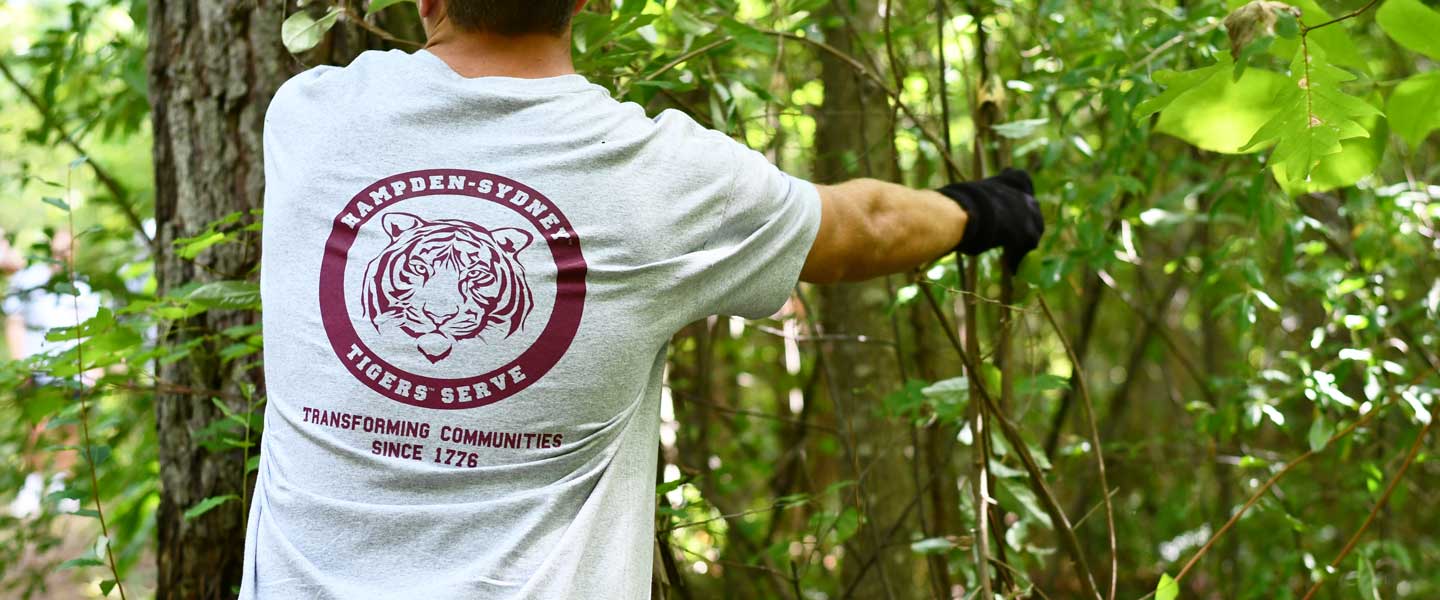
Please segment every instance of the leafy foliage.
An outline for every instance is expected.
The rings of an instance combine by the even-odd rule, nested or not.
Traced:
[[[799,176],[836,154],[851,172],[930,188],[946,182],[947,154],[964,170],[1010,164],[1033,170],[1051,233],[1018,278],[1014,325],[1000,328],[998,270],[990,258],[978,262],[978,287],[964,294],[959,264],[948,258],[918,274],[854,292],[884,295],[891,327],[822,331],[813,321],[828,310],[805,285],[790,310],[760,324],[717,318],[681,331],[671,347],[656,515],[663,551],[689,597],[843,597],[883,573],[867,560],[879,535],[904,556],[880,564],[896,598],[973,594],[979,588],[977,505],[969,493],[978,456],[990,473],[991,561],[996,593],[1075,597],[1079,578],[1026,458],[1055,493],[1103,589],[1110,571],[1102,496],[1115,503],[1118,597],[1294,598],[1320,580],[1322,597],[1432,597],[1440,592],[1440,546],[1425,484],[1437,474],[1430,442],[1347,557],[1342,552],[1404,463],[1407,447],[1426,441],[1440,398],[1434,351],[1440,344],[1438,139],[1437,10],[1419,0],[1332,3],[1223,1],[1089,4],[1045,0],[979,4],[983,14],[922,0],[844,3],[815,0],[624,1],[598,4],[575,20],[576,67],[620,98],[654,111],[675,107],[745,142]],[[143,229],[152,217],[142,0],[0,5],[0,48],[15,80],[0,83],[0,185],[20,210],[0,212],[7,236],[33,265],[56,261],[48,243],[73,215],[79,240],[74,275],[105,301],[93,319],[49,334],[83,346],[0,364],[1,489],[18,490],[36,469],[72,473],[35,518],[0,517],[0,594],[30,595],[82,573],[113,598],[115,582],[92,542],[101,500],[121,581],[144,591],[156,515],[155,389],[222,406],[223,417],[194,429],[194,447],[239,453],[253,472],[265,401],[261,388],[220,403],[224,390],[178,389],[154,376],[154,364],[201,357],[210,364],[259,364],[264,339],[259,325],[207,331],[186,346],[158,346],[156,333],[208,311],[258,311],[255,273],[224,273],[219,282],[156,293],[152,252],[173,253],[206,270],[215,248],[255,244],[262,215],[235,213],[213,223],[186,223],[174,248],[149,248]],[[291,6],[275,41],[311,59],[364,20],[378,29],[412,8],[403,1]],[[828,374],[875,367],[838,362],[836,349],[850,344],[892,347],[901,377],[872,379],[881,403],[856,405],[857,390],[827,389]],[[965,375],[925,298],[932,294],[953,326],[952,303],[978,296],[980,376]],[[1026,438],[1019,444],[973,425],[981,390],[1013,390],[1003,412]],[[883,134],[855,147],[822,147],[827,118]],[[245,490],[220,490],[180,517],[245,510]],[[1093,399],[1099,447],[1077,417],[1082,391]],[[833,104],[844,81],[862,81],[866,91],[856,106]],[[62,296],[79,293],[63,273],[42,286]],[[1104,450],[1111,490],[1099,487],[1094,458]],[[61,522],[77,522],[89,538],[72,545]],[[96,167],[116,175],[125,195],[95,179]],[[986,129],[975,115],[981,97],[996,114]],[[1036,299],[1054,308],[1058,329],[1043,320]],[[83,418],[91,429],[89,445],[72,438]],[[1001,335],[1012,335],[1009,358],[998,362]]]

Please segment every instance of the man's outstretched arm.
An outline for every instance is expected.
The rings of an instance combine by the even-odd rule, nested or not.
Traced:
[[[882,275],[907,271],[957,249],[973,256],[995,247],[1005,248],[1007,267],[1015,269],[1023,255],[1036,247],[1044,227],[1029,177],[1023,171],[1007,170],[1001,175],[976,182],[956,183],[937,190],[920,190],[871,179],[858,179],[836,185],[819,186],[822,207],[820,228],[799,277],[813,283],[859,281]]]

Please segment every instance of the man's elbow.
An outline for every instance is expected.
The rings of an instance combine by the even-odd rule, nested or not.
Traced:
[[[880,267],[892,242],[885,231],[889,217],[884,210],[885,204],[870,180],[857,180],[838,187],[822,188],[822,197],[827,205],[822,215],[822,227],[800,276],[801,282],[827,284],[867,280],[882,273]]]
[[[817,264],[807,261],[800,274],[800,281],[813,284],[833,284],[848,281],[845,265],[837,261],[831,261],[821,264]]]

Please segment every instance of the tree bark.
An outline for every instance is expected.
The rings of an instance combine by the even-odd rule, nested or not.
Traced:
[[[287,12],[283,0],[151,0],[148,10],[149,39],[148,72],[154,143],[156,243],[156,273],[160,295],[169,294],[187,285],[220,280],[254,280],[258,275],[260,252],[258,232],[245,234],[237,242],[213,246],[191,261],[176,255],[175,240],[194,235],[228,214],[260,209],[263,201],[263,119],[271,98],[285,80],[308,66],[283,48],[280,29]],[[236,494],[248,498],[250,487],[241,449],[208,450],[198,433],[225,416],[210,398],[157,392],[155,400],[161,491],[157,514],[157,598],[232,598],[242,574],[246,503],[232,501],[190,520],[182,513],[208,497]],[[199,342],[182,361],[157,366],[157,378],[173,387],[219,391],[219,401],[241,414],[250,408],[240,392],[242,384],[256,385],[255,399],[263,398],[263,378],[258,361],[221,361],[216,333],[233,326],[254,324],[260,317],[256,311],[211,311],[169,325],[160,332],[159,345],[174,347]],[[382,46],[379,39],[354,24],[342,21],[322,44],[304,59],[344,65],[361,51]],[[413,35],[419,15],[393,10],[378,16],[380,27]],[[358,1],[348,0],[357,12]]]
[[[148,13],[151,46],[148,60],[154,143],[157,237],[156,274],[161,295],[170,293],[189,283],[252,278],[259,267],[259,235],[251,233],[237,243],[213,246],[191,262],[175,253],[175,240],[201,232],[208,224],[232,212],[260,209],[263,197],[262,133],[264,113],[273,94],[290,74],[294,61],[281,45],[280,26],[285,14],[281,0],[226,1],[222,0],[151,0]],[[200,444],[196,433],[225,415],[206,397],[160,393],[155,396],[161,488],[157,519],[158,598],[232,598],[241,578],[245,518],[239,502],[228,503],[188,521],[182,513],[207,497],[248,493],[241,449],[208,450]],[[239,413],[248,409],[238,393],[241,382],[260,383],[259,363],[221,362],[218,343],[208,340],[195,347],[184,360],[157,366],[157,376],[166,383],[227,393],[220,400]],[[160,334],[159,344],[175,348],[232,326],[255,323],[260,314],[249,311],[212,311],[168,325]]]

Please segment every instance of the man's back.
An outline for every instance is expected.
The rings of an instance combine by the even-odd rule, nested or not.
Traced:
[[[778,310],[796,280],[820,221],[816,188],[779,172],[759,155],[675,112],[650,120],[636,105],[621,105],[577,75],[531,79],[461,77],[433,54],[365,53],[349,67],[311,69],[283,86],[267,114],[263,297],[268,391],[265,440],[247,543],[245,597],[635,598],[647,594],[651,562],[658,407],[665,342],[683,324],[716,313],[760,317]]]

